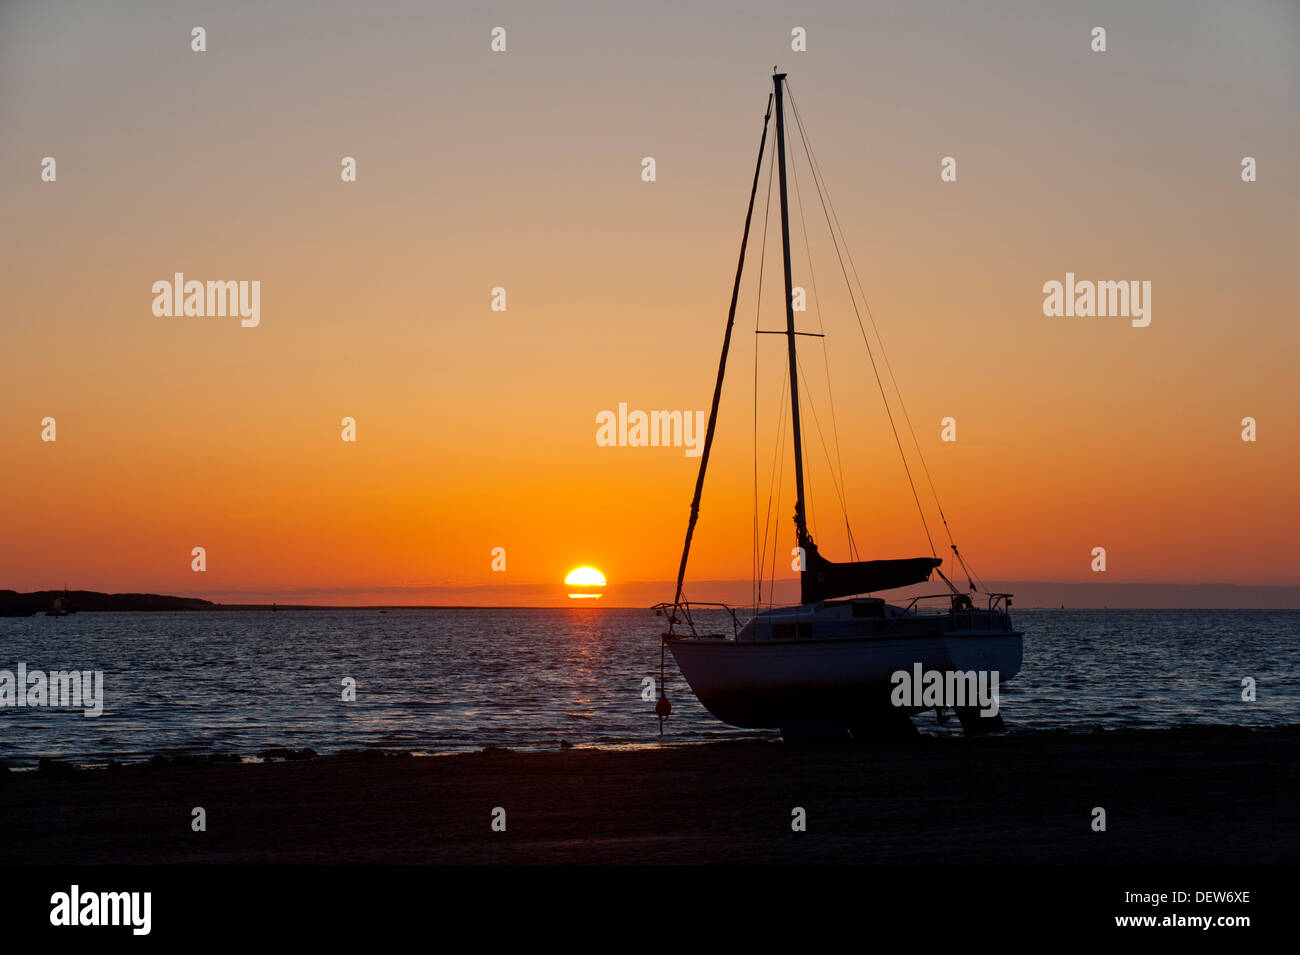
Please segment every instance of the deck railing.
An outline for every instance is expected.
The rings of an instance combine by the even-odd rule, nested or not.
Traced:
[[[919,601],[933,599],[947,599],[950,605],[945,609],[934,609],[923,615],[938,616],[964,616],[967,621],[967,629],[974,629],[976,615],[983,615],[986,629],[992,629],[995,617],[1000,616],[1006,619],[1006,629],[1011,630],[1009,609],[1013,595],[1004,593],[989,593],[984,595],[987,599],[987,607],[978,609],[968,594],[955,594],[945,593],[921,595],[912,598],[900,613],[896,614],[884,633],[890,632],[898,622],[911,614],[921,617],[922,611],[914,609]]]
[[[887,634],[892,631],[898,622],[912,616],[964,616],[967,622],[967,629],[974,629],[977,617],[982,616],[986,629],[994,629],[995,618],[1005,619],[1006,629],[1012,629],[1009,614],[1012,594],[1000,593],[982,594],[988,599],[985,607],[977,609],[970,595],[947,592],[913,596],[900,612],[886,617],[888,624],[883,632]],[[668,636],[674,635],[674,626],[684,623],[691,636],[700,636],[692,609],[704,608],[724,611],[729,615],[733,630],[732,639],[738,639],[739,631],[742,627],[735,608],[724,602],[682,601],[677,603],[665,602],[654,605],[651,609],[659,616],[668,616]],[[949,600],[947,608],[922,609],[917,606],[921,600]],[[774,604],[753,609],[781,609]]]
[[[694,618],[691,612],[692,608],[709,608],[722,610],[728,613],[731,619],[733,630],[732,638],[737,639],[740,626],[735,609],[725,603],[681,601],[677,603],[665,602],[654,605],[651,609],[659,616],[667,616],[669,625],[668,635],[673,635],[673,626],[683,621],[688,626],[692,636],[700,636],[696,628]]]

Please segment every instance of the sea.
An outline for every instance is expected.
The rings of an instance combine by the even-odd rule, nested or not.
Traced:
[[[376,749],[436,755],[485,749],[546,750],[568,747],[629,748],[746,739],[777,739],[778,733],[727,727],[702,708],[668,656],[664,673],[673,712],[662,728],[654,712],[664,620],[650,611],[587,607],[567,609],[346,609],[81,614],[0,619],[0,671],[102,671],[102,714],[88,717],[81,710],[0,706],[0,764],[21,771],[49,758],[90,766],[162,756],[222,754],[255,761],[269,750],[310,748],[318,753]],[[1013,624],[1024,632],[1024,666],[1018,678],[1001,686],[1001,712],[1010,732],[1087,732],[1196,725],[1275,726],[1300,723],[1300,611],[1106,610],[1025,610],[1014,611]],[[912,718],[923,733],[960,733],[956,719],[940,727],[931,712]]]

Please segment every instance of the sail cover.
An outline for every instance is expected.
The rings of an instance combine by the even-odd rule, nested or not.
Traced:
[[[802,603],[809,604],[834,598],[901,587],[926,581],[934,569],[941,565],[942,559],[929,557],[836,563],[823,559],[812,540],[805,545],[806,567],[801,576]]]

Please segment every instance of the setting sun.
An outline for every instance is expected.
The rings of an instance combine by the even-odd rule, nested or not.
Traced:
[[[564,582],[568,585],[585,586],[605,586],[606,578],[596,569],[589,567],[581,567],[569,573]]]
[[[571,571],[565,579],[565,584],[578,589],[568,594],[571,599],[597,599],[601,597],[600,589],[606,585],[606,579],[601,572],[592,567],[584,566]]]

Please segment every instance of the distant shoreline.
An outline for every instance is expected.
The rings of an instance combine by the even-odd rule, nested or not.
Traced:
[[[116,593],[52,590],[23,593],[0,589],[0,618],[42,615],[59,604],[72,613],[137,612],[321,611],[326,610],[370,611],[433,610],[620,610],[649,611],[656,601],[648,596],[645,602],[584,601],[580,603],[488,603],[466,602],[328,604],[264,602],[221,603],[203,598],[146,593]],[[1056,600],[1036,603],[1022,597],[1012,606],[1014,610],[1039,610],[1093,611],[1110,610],[1143,611],[1234,610],[1283,611],[1300,610],[1300,587],[1211,584],[1201,585],[1116,584],[1112,585],[1011,583],[994,585],[993,589],[1017,593],[1044,588],[1060,588],[1062,592],[1105,587],[1114,598],[1112,605],[1105,605],[1093,595],[1090,602],[1070,603]],[[1173,589],[1202,595],[1215,591],[1278,601],[1270,603],[1242,601],[1238,604],[1182,603],[1168,598],[1164,603],[1138,603],[1124,602],[1133,587],[1168,596]],[[910,590],[889,595],[892,602],[906,604],[912,595]],[[750,606],[748,600],[732,600],[731,605],[741,611]]]

